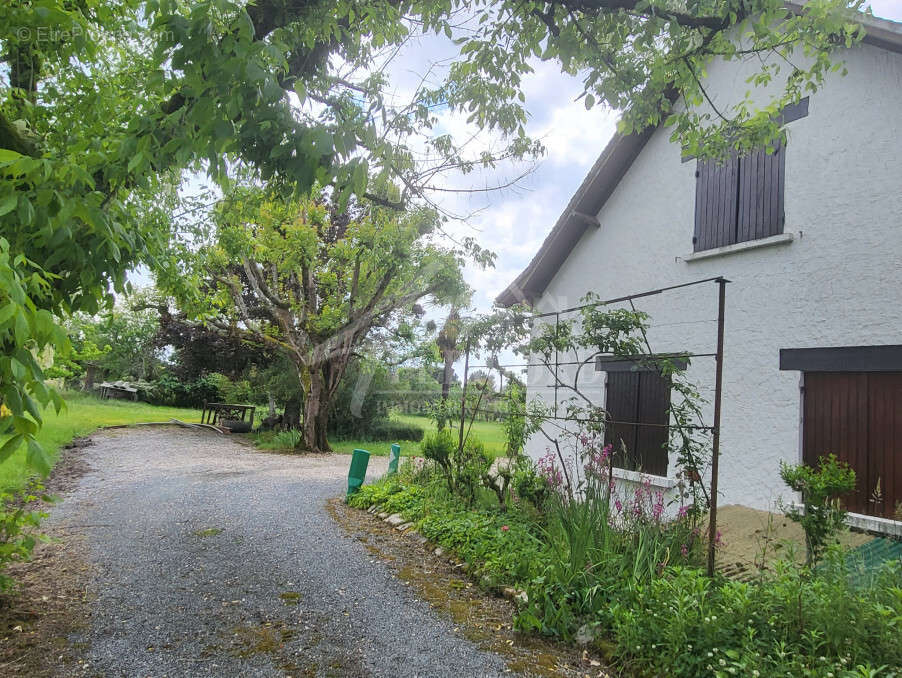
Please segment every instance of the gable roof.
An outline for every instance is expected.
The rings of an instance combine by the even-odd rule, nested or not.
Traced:
[[[604,149],[569,202],[535,256],[521,273],[496,299],[496,304],[510,306],[520,302],[531,303],[541,295],[587,229],[598,227],[597,215],[657,128],[649,127],[642,132],[628,135],[616,133]],[[862,41],[880,48],[902,54],[902,23],[863,15],[860,20],[867,32]],[[787,7],[799,12],[803,2],[786,2]]]

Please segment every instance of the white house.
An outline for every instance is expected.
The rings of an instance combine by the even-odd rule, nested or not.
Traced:
[[[902,23],[868,18],[865,42],[842,53],[848,75],[832,74],[820,90],[784,114],[787,142],[775,155],[755,154],[720,167],[685,159],[665,128],[637,134],[612,138],[529,265],[497,299],[504,306],[525,300],[543,314],[575,306],[589,290],[606,299],[721,276],[731,281],[726,288],[719,502],[769,509],[787,492],[779,477],[779,462],[815,461],[819,455],[832,451],[855,468],[860,486],[847,503],[859,524],[898,532],[902,515]],[[716,344],[717,288],[712,282],[638,299],[635,306],[651,315],[649,341],[654,352],[713,353]],[[706,88],[717,104],[727,106],[749,88],[746,79],[759,65],[755,59],[745,63],[716,63],[710,67]],[[644,397],[622,389],[648,388],[613,371],[589,371],[592,378],[582,382],[599,406],[625,399],[634,407]],[[704,417],[710,422],[715,369],[711,358],[693,358],[688,374],[710,401]],[[554,401],[552,383],[542,369],[529,369],[528,397]],[[672,489],[677,465],[665,457],[650,464],[658,469],[653,484]],[[534,435],[527,448],[534,458],[545,453],[546,440]],[[653,459],[655,450],[636,450],[640,457]],[[639,412],[641,422],[660,414]],[[641,433],[631,439],[636,446],[644,445]]]

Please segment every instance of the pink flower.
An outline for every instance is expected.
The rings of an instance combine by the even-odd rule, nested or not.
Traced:
[[[652,514],[654,519],[657,520],[662,516],[664,509],[664,500],[662,492],[659,491],[655,493],[655,502]]]
[[[684,543],[681,547],[681,554],[685,559],[688,555],[688,545]]]
[[[620,500],[618,499],[616,500],[615,501],[615,507],[618,513],[622,511],[623,506]]]
[[[502,525],[500,529],[505,532],[509,531],[509,526],[507,525]]]
[[[677,519],[681,519],[685,517],[688,513],[689,507],[688,505],[681,505],[678,510],[677,515]]]

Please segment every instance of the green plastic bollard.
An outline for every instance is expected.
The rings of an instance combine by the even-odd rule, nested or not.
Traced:
[[[353,452],[348,478],[348,488],[346,498],[349,497],[361,487],[365,479],[370,453],[368,451],[356,448]]]
[[[400,451],[401,449],[399,444],[392,444],[389,457],[388,474],[393,474],[398,472],[398,468],[400,456]]]

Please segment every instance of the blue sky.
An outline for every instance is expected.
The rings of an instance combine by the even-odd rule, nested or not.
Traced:
[[[450,212],[469,216],[466,220],[449,223],[448,230],[457,234],[469,234],[497,254],[496,266],[491,270],[467,269],[466,278],[475,291],[473,302],[477,310],[487,310],[494,299],[528,263],[591,166],[615,131],[616,112],[598,106],[588,112],[577,98],[582,91],[579,81],[561,74],[554,63],[537,63],[535,72],[526,82],[527,105],[530,113],[527,134],[543,140],[547,152],[531,173],[513,188],[472,194],[434,194],[432,198]],[[444,37],[429,37],[414,41],[389,70],[400,98],[435,64],[453,55],[454,49]],[[464,179],[449,177],[446,181],[455,186],[468,185],[477,188],[502,184],[519,173],[524,167],[506,167],[490,173],[486,172]],[[902,21],[902,0],[871,0],[870,5],[875,16]],[[464,135],[468,129],[460,117],[443,111],[439,116],[442,130]],[[482,139],[481,143],[491,146],[492,139]]]

